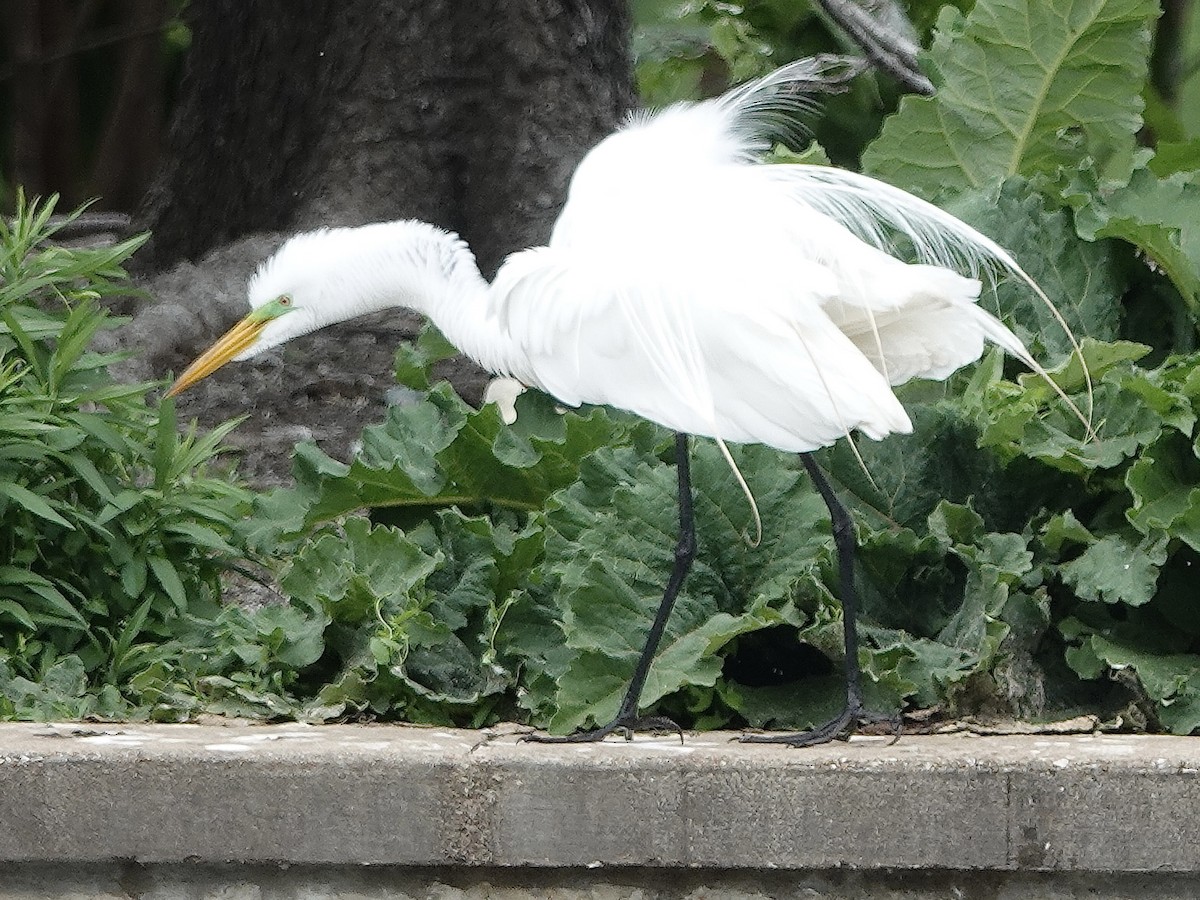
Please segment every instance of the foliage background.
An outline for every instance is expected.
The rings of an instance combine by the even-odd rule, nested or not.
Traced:
[[[1195,338],[1200,279],[1200,119],[1195,98],[1200,25],[1194,11],[1181,46],[1194,74],[1166,83],[1151,66],[1159,7],[1151,0],[980,0],[951,7],[923,0],[910,6],[937,97],[900,97],[882,78],[866,77],[829,104],[814,133],[825,154],[939,202],[1007,246],[1061,307],[1083,344],[1095,387],[1091,398],[1059,328],[1020,289],[1001,283],[987,301],[1003,312],[1097,425],[1089,440],[1045,385],[992,356],[946,383],[907,385],[902,396],[917,426],[914,435],[858,444],[867,473],[844,444],[822,453],[819,460],[854,510],[868,623],[862,660],[875,706],[1039,719],[1089,711],[1113,727],[1163,728],[1185,734],[1200,727],[1200,625],[1193,574],[1200,552]],[[349,716],[474,725],[513,718],[562,731],[613,715],[669,569],[675,523],[670,434],[602,408],[560,414],[545,397],[524,396],[515,428],[504,427],[492,407],[474,411],[427,373],[449,350],[433,331],[397,356],[397,377],[421,396],[363,434],[361,454],[347,465],[306,444],[296,448],[296,487],[259,497],[236,533],[218,535],[252,557],[278,561],[285,602],[255,610],[191,600],[125,641],[137,662],[110,680],[50,624],[19,622],[0,675],[0,715],[35,717],[82,712],[173,719],[205,712],[324,721]],[[831,541],[823,506],[792,459],[757,447],[736,450],[763,513],[766,539],[755,549],[742,540],[750,512],[713,446],[694,442],[700,553],[650,676],[644,701],[688,727],[800,727],[825,717],[837,702],[841,627]],[[784,2],[666,4],[645,0],[635,45],[643,93],[654,103],[710,93],[805,53],[837,48],[837,39],[807,4]],[[56,641],[49,664],[24,648]],[[109,630],[132,621],[126,609]]]

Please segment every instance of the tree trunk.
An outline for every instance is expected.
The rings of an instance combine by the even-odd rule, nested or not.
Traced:
[[[577,163],[597,141],[614,130],[634,103],[628,55],[628,23],[623,4],[610,0],[490,0],[455,4],[455,35],[464,87],[457,97],[459,126],[454,144],[459,175],[457,212],[459,229],[473,247],[485,275],[490,276],[508,252],[545,243],[565,197],[566,186]]]
[[[12,112],[12,181],[31,195],[42,195],[55,191],[61,192],[67,205],[78,202],[78,171],[80,154],[79,101],[76,85],[68,75],[69,65],[61,51],[73,43],[91,11],[91,4],[84,4],[74,13],[63,0],[17,0],[5,12],[6,38],[13,68],[10,93]]]
[[[87,186],[87,195],[99,198],[103,208],[129,211],[137,208],[146,190],[148,178],[158,159],[164,107],[162,34],[167,12],[165,0],[120,0],[113,5],[119,20],[131,35],[117,47],[117,77],[112,106],[99,141]]]
[[[569,175],[587,149],[612,130],[632,103],[626,10],[614,0],[409,0],[305,0],[207,0],[189,5],[195,18],[181,101],[169,137],[165,163],[139,218],[155,235],[134,261],[144,274],[175,265],[145,286],[160,302],[127,328],[122,342],[147,352],[137,376],[164,377],[245,312],[245,280],[285,231],[411,217],[457,230],[472,246],[486,275],[509,253],[546,242],[565,195]],[[309,436],[343,459],[364,424],[381,418],[396,345],[419,326],[414,317],[392,312],[309,335],[251,365],[231,365],[180,398],[181,412],[206,424],[249,412],[252,416],[234,435],[247,449],[242,470],[266,482],[285,476],[293,441]],[[465,397],[478,398],[484,379],[481,371],[460,362],[448,375]]]
[[[398,3],[381,0],[308,0],[301,9],[287,0],[210,0],[192,6],[196,18],[181,102],[169,140],[170,156],[139,218],[155,235],[138,260],[143,268],[156,268],[199,255],[242,234],[415,217],[458,230],[474,249],[485,271],[494,268],[506,253],[545,241],[562,201],[569,174],[588,147],[613,129],[632,102],[624,7],[609,0],[484,0],[469,4],[446,0]]]
[[[168,153],[138,217],[155,235],[137,258],[140,267],[160,268],[179,259],[192,258],[243,233],[288,228],[297,190],[311,178],[313,150],[327,121],[325,107],[337,55],[322,50],[337,20],[338,0],[306,0],[302,7],[284,0],[209,0],[189,6],[192,34],[180,99],[167,140]]]

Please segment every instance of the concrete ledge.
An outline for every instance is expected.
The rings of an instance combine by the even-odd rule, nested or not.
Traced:
[[[0,864],[166,863],[533,868],[611,867],[686,867],[719,870],[923,870],[927,871],[1197,873],[1200,862],[1200,741],[1185,738],[1112,736],[903,738],[896,746],[872,737],[804,751],[731,743],[729,734],[689,735],[685,746],[666,738],[576,746],[535,745],[477,732],[404,727],[7,725],[0,725]]]

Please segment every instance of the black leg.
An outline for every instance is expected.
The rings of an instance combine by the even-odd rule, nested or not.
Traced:
[[[676,458],[678,485],[679,532],[673,569],[656,616],[637,664],[629,687],[615,718],[607,724],[595,729],[562,736],[528,735],[525,740],[547,743],[593,742],[602,740],[610,734],[620,733],[630,740],[635,730],[672,731],[682,733],[677,724],[663,717],[638,718],[638,711],[641,694],[656,652],[677,597],[694,559],[696,548],[688,442],[688,436],[679,432],[676,436]]]
[[[829,721],[809,731],[791,735],[745,734],[740,739],[745,743],[784,743],[794,747],[810,746],[829,742],[852,730],[857,723],[891,722],[899,726],[898,717],[866,711],[863,707],[858,649],[857,621],[858,603],[854,580],[854,560],[855,546],[852,522],[848,511],[835,495],[826,478],[808,453],[802,453],[800,459],[829,510],[839,566],[840,597],[843,609],[845,658],[844,671],[846,701],[842,712]]]

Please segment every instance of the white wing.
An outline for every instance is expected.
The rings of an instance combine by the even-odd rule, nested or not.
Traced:
[[[579,166],[549,246],[509,258],[493,286],[492,302],[501,327],[527,354],[527,371],[512,373],[570,404],[601,403],[628,409],[676,430],[797,450],[813,450],[857,429],[874,438],[912,427],[890,387],[914,377],[941,378],[979,357],[989,339],[1041,372],[1013,332],[976,304],[982,286],[975,276],[1007,269],[1044,296],[1004,250],[952,216],[912,195],[865,176],[816,165],[760,165],[757,160],[782,121],[785,127],[806,102],[795,93],[828,74],[826,62],[800,61],[714,100],[636,118],[589,153]],[[911,265],[889,255],[896,236],[914,248],[920,262]]]
[[[637,117],[594,149],[579,166],[549,246],[565,254],[554,261],[551,291],[579,268],[593,267],[592,296],[607,297],[626,327],[638,327],[659,358],[675,360],[674,378],[689,377],[702,390],[704,363],[719,348],[696,345],[696,317],[729,314],[722,335],[733,342],[749,307],[776,309],[787,328],[804,327],[791,349],[840,345],[821,329],[830,324],[893,385],[915,377],[942,378],[981,355],[986,340],[996,343],[1037,371],[1042,371],[1012,332],[977,304],[981,286],[976,276],[1009,272],[1024,280],[1054,309],[1047,298],[1002,248],[955,217],[908,193],[868,177],[830,167],[803,165],[760,165],[757,160],[782,122],[787,127],[808,102],[800,91],[827,76],[837,63],[803,59],[717,99]],[[850,394],[861,389],[819,356],[823,390],[830,402],[851,408]],[[865,431],[888,430],[866,413],[832,417]],[[897,237],[916,252],[920,264],[907,264],[889,254]],[[738,282],[723,310],[711,294],[723,279]],[[569,295],[558,291],[562,303],[573,304]],[[730,409],[716,407],[717,420]]]
[[[828,444],[856,428],[875,439],[912,426],[885,379],[822,309],[832,300],[837,286],[829,271],[815,263],[792,262],[782,271],[765,258],[743,270],[722,253],[679,253],[677,248],[656,248],[639,256],[624,252],[618,261],[589,250],[537,249],[510,257],[492,285],[500,325],[525,351],[529,370],[512,374],[569,404],[590,403],[621,407],[676,430],[733,441],[763,443],[783,450],[804,451]]]

